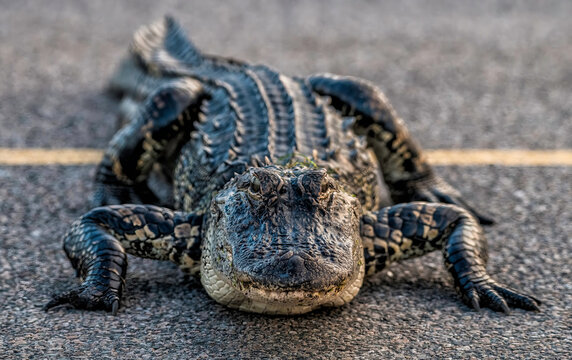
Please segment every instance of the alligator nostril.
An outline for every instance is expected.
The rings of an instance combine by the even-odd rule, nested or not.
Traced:
[[[297,274],[299,274],[305,271],[304,260],[298,255],[292,255],[288,261],[287,271],[290,276]]]
[[[313,198],[317,198],[320,194],[322,190],[325,190],[324,184],[328,183],[325,171],[313,171],[308,173],[307,173],[300,176],[298,181],[299,185],[301,191],[306,194]],[[330,187],[327,184],[326,187]]]

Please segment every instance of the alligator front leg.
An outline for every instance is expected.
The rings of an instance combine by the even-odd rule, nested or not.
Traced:
[[[522,294],[493,280],[486,272],[487,252],[487,244],[481,228],[474,217],[465,210],[457,206],[440,204],[417,202],[418,203],[401,204],[363,215],[361,226],[361,233],[363,241],[367,275],[381,270],[393,262],[419,256],[434,250],[442,250],[446,267],[453,277],[456,289],[466,304],[478,310],[482,306],[498,311],[509,312],[509,306],[530,310],[539,310],[540,301],[531,296]]]
[[[202,223],[202,216],[177,212],[154,206],[131,205],[96,207],[75,222],[64,238],[64,250],[83,283],[70,291],[55,296],[43,309],[47,310],[59,305],[70,304],[77,308],[92,310],[102,309],[114,313],[118,310],[125,281],[127,266],[127,253],[137,256],[160,260],[170,260],[189,272],[196,272],[200,266],[200,235]]]
[[[332,100],[331,105],[338,110],[345,116],[353,116],[356,120],[354,127],[355,132],[359,135],[366,135],[368,144],[373,149],[383,174],[384,180],[388,186],[392,199],[396,203],[403,203],[413,201],[442,202],[461,206],[472,212],[482,224],[492,224],[493,220],[479,213],[466,203],[459,192],[435,174],[425,158],[419,145],[410,135],[402,120],[398,116],[383,93],[376,87],[363,79],[326,74],[312,76],[308,78],[313,90],[322,95],[329,96]]]

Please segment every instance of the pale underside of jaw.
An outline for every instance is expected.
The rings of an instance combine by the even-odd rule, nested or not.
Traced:
[[[201,281],[208,294],[216,301],[231,308],[249,312],[283,315],[291,315],[302,314],[323,307],[341,306],[350,302],[359,291],[362,285],[365,271],[364,266],[360,266],[358,271],[341,290],[327,289],[322,292],[309,292],[300,290],[278,291],[250,287],[244,291],[239,290],[232,285],[229,279],[213,268],[211,264],[203,261],[203,265],[201,269]]]

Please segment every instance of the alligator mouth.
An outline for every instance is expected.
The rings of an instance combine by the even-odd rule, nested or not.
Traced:
[[[209,262],[204,262],[201,271],[201,281],[208,294],[216,301],[226,306],[244,311],[268,314],[289,315],[302,314],[322,307],[341,306],[350,302],[358,293],[363,281],[365,270],[363,263],[363,258],[357,263],[360,264],[352,276],[344,282],[328,286],[318,290],[308,290],[300,289],[262,286],[258,283],[247,281],[232,281],[210,265]]]

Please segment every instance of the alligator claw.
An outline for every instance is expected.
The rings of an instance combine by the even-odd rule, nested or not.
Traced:
[[[464,302],[469,306],[479,311],[481,306],[486,307],[498,312],[510,313],[510,307],[514,307],[534,311],[540,311],[539,307],[541,301],[531,296],[520,293],[517,291],[504,286],[491,279],[486,279],[479,282],[473,282],[469,281],[463,288],[459,290],[462,294]]]
[[[502,297],[506,299],[509,305],[527,310],[534,311],[540,311],[539,304],[540,306],[542,302],[538,299],[532,296],[518,293],[515,289],[505,288],[497,284],[495,289]]]
[[[119,301],[116,299],[115,299],[112,304],[111,312],[114,317],[117,313],[119,308]]]
[[[52,299],[43,308],[44,312],[56,307],[66,305],[70,305],[77,309],[92,310],[104,310],[113,314],[115,316],[119,308],[119,294],[111,289],[107,289],[102,291],[96,287],[81,285],[81,286],[61,294],[54,295]]]
[[[479,305],[480,300],[479,296],[475,289],[470,289],[467,294],[468,301],[475,310],[480,311],[480,303]]]

